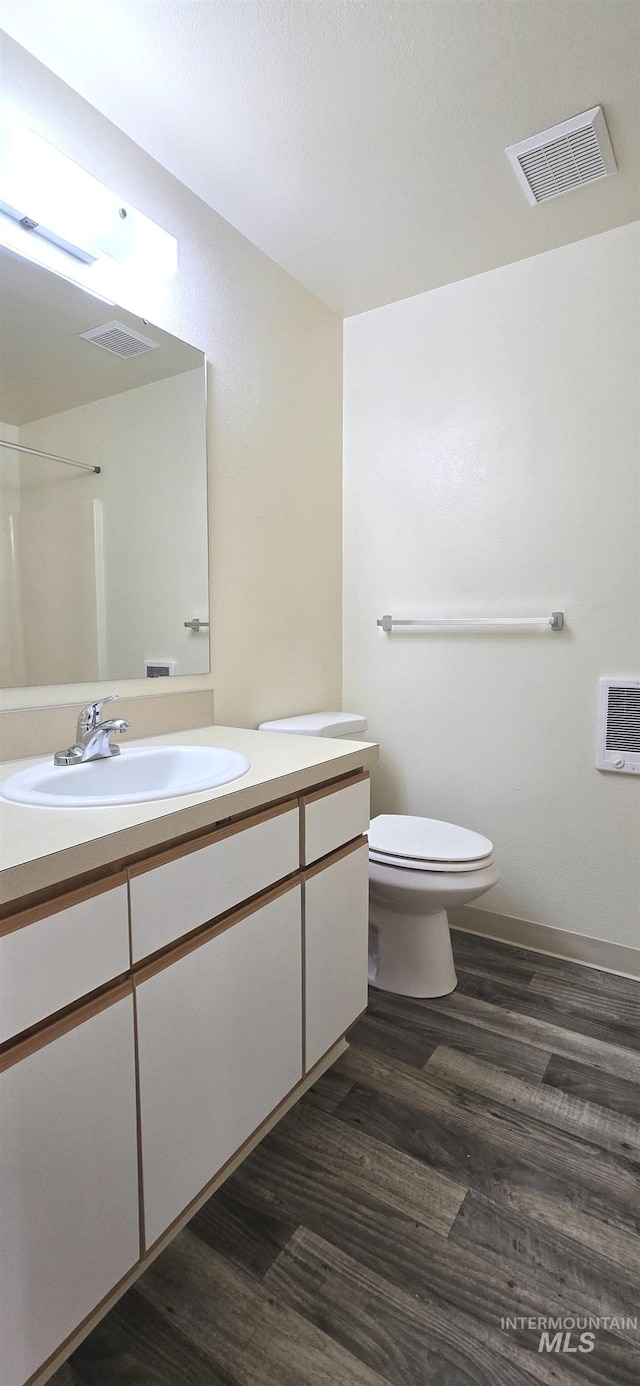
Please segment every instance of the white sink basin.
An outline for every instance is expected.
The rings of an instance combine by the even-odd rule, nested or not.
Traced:
[[[237,779],[251,768],[251,761],[239,752],[204,746],[159,746],[144,748],[124,748],[120,755],[73,766],[56,767],[50,762],[20,771],[8,778],[1,787],[1,796],[10,802],[47,807],[80,808],[130,804],[201,792]]]

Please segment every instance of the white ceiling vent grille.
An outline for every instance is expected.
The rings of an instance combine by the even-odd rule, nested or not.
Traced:
[[[640,680],[601,678],[596,765],[601,769],[629,773],[640,773]]]
[[[533,205],[559,196],[616,172],[617,167],[602,108],[598,106],[569,120],[509,147],[505,151],[529,202]]]
[[[157,348],[161,345],[128,327],[114,320],[98,327],[79,334],[83,338],[121,358],[129,358]]]

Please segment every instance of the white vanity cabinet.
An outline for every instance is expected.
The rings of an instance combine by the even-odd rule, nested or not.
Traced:
[[[307,1073],[367,1008],[368,932],[368,844],[360,839],[305,872],[305,1067]]]
[[[148,1250],[302,1078],[301,888],[298,883],[197,938],[184,953],[179,949],[142,972],[136,983],[140,1077],[140,1104],[145,1243]]]
[[[107,1004],[94,1002],[0,1056],[0,1378],[3,1386],[23,1386],[133,1268],[140,1256],[132,984],[114,989]]]
[[[345,1034],[367,1005],[368,775],[357,771],[171,841],[162,847],[113,861],[99,878],[76,878],[63,895],[24,897],[0,926],[0,1386],[42,1386],[52,1371],[253,1144],[343,1051]]]

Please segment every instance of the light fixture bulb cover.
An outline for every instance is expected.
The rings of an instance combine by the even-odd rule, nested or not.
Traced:
[[[4,216],[21,224],[22,237],[50,240],[71,263],[72,258],[87,265],[109,262],[150,282],[163,283],[172,278],[177,270],[177,239],[170,234],[26,126],[7,110],[0,110],[0,208]],[[78,263],[78,280],[88,287],[86,275]],[[29,231],[22,222],[25,218],[36,225]]]

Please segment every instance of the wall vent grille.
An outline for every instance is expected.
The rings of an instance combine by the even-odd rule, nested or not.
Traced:
[[[600,699],[597,755],[596,760],[597,768],[627,773],[640,773],[640,680],[615,679],[601,678],[600,683]]]
[[[602,108],[598,106],[580,115],[507,148],[506,153],[531,206],[552,199],[616,172],[617,167]]]
[[[159,348],[160,344],[148,338],[115,320],[79,334],[84,339],[124,359],[130,358],[151,350]]]

